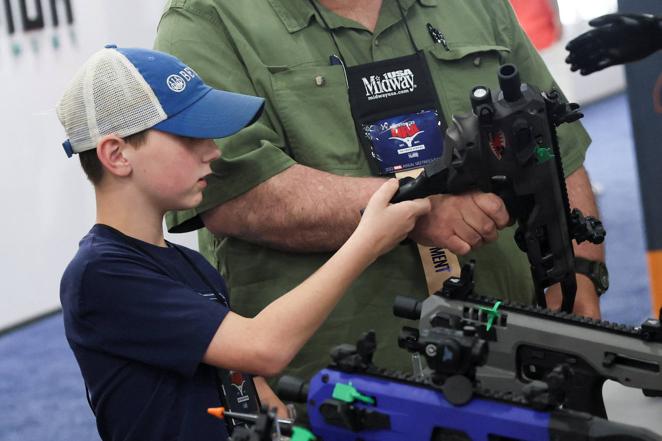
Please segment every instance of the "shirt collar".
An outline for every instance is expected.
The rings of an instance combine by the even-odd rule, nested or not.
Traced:
[[[268,0],[275,12],[279,17],[288,31],[292,33],[296,32],[306,27],[310,24],[311,19],[315,14],[314,8],[310,5],[309,0],[300,0],[296,1],[288,0]],[[401,3],[405,10],[409,9],[416,1],[423,6],[429,7],[433,7],[437,5],[438,0],[400,0]]]

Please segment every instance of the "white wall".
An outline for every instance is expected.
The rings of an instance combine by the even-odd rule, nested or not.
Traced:
[[[94,222],[94,200],[92,188],[85,179],[76,156],[68,160],[60,144],[66,138],[54,112],[55,105],[66,85],[82,62],[109,41],[122,46],[151,46],[164,0],[71,0],[74,22],[72,26],[66,25],[63,1],[58,1],[60,24],[58,28],[52,27],[49,1],[41,0],[46,24],[45,29],[24,32],[21,27],[18,1],[11,0],[16,32],[12,37],[8,35],[4,4],[0,2],[0,128],[3,155],[0,167],[0,330],[59,307],[59,280],[64,268],[77,249],[78,241]],[[195,247],[195,236],[176,235],[175,241]],[[28,11],[29,16],[36,14],[35,1],[27,0],[33,9]],[[54,49],[53,38],[59,38],[59,47]],[[12,47],[20,47],[20,54],[14,55]]]

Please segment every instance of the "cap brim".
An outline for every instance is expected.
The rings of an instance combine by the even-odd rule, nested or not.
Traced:
[[[264,105],[264,98],[211,89],[209,92],[190,106],[180,112],[157,124],[152,128],[172,134],[196,138],[222,138],[233,134],[254,122],[260,115]]]

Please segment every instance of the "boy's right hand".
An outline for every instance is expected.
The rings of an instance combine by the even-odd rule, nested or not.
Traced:
[[[398,179],[389,179],[371,197],[364,212],[361,220],[354,234],[356,238],[365,241],[365,245],[375,251],[379,256],[389,251],[396,245],[407,238],[409,232],[414,228],[418,217],[428,214],[432,208],[429,199],[420,199],[405,201],[394,204],[389,204],[399,187]]]

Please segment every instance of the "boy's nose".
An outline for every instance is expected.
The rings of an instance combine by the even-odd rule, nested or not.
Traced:
[[[205,147],[205,151],[203,157],[204,162],[211,162],[217,159],[221,156],[221,152],[217,145],[211,139],[206,141]]]

